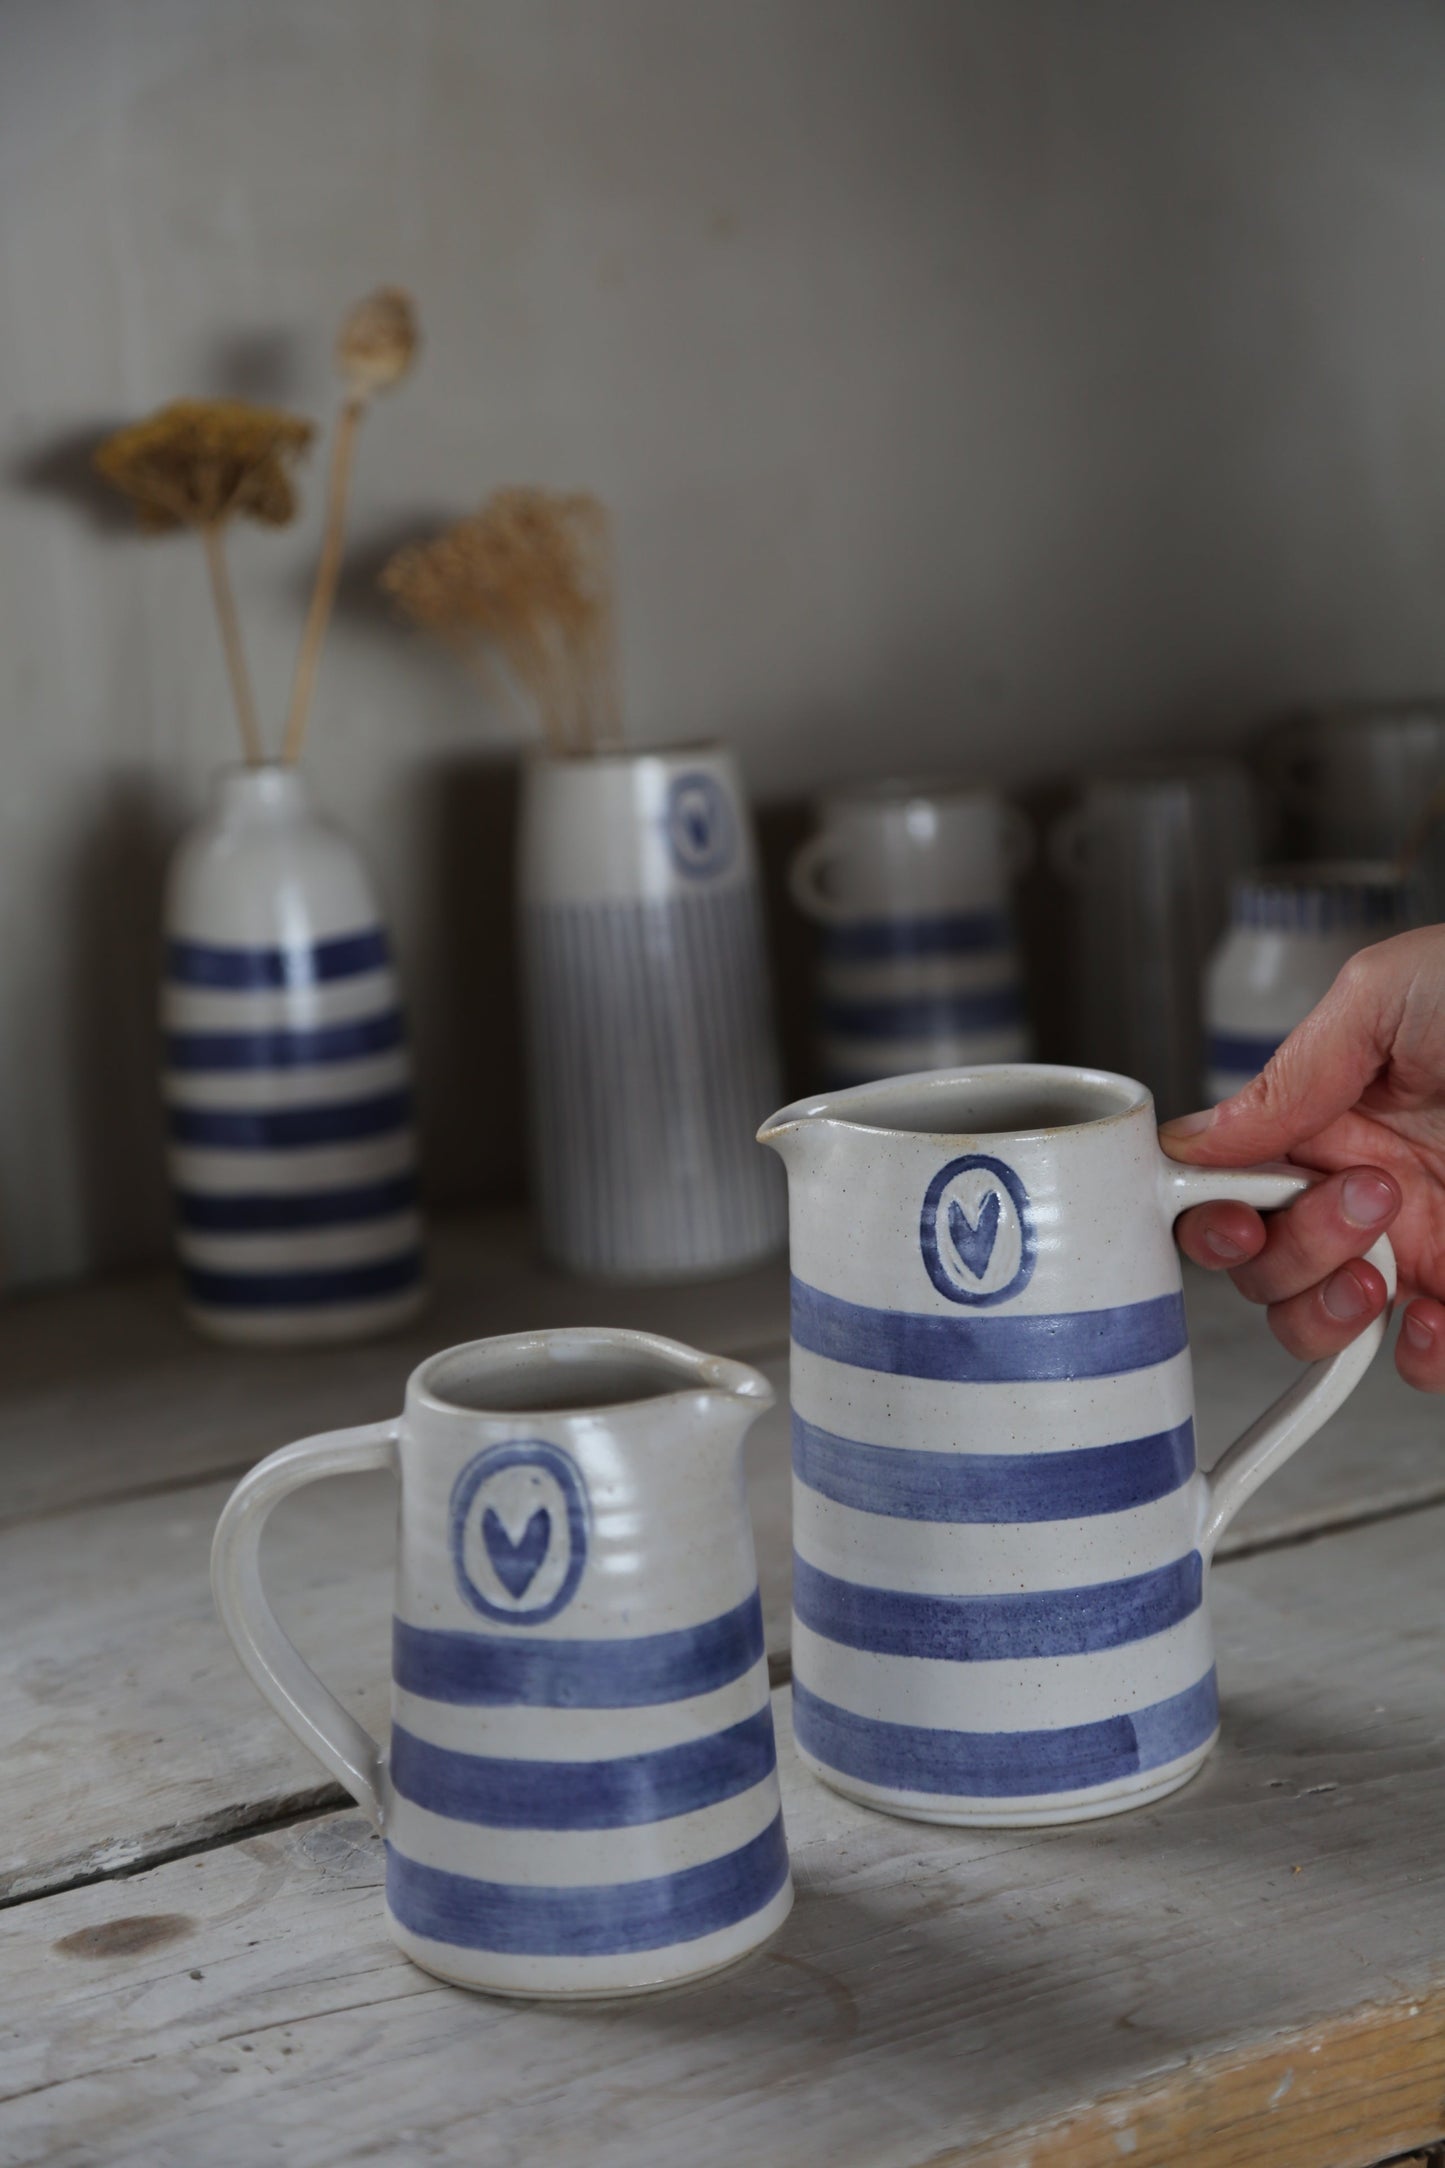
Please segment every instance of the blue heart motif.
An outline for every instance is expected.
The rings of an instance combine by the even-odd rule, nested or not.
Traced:
[[[997,1190],[991,1190],[984,1201],[976,1223],[970,1221],[957,1199],[949,1201],[948,1221],[950,1235],[957,1253],[975,1279],[982,1280],[987,1271],[997,1237],[1001,1211],[1001,1200]]]
[[[512,1598],[519,1602],[530,1586],[546,1556],[551,1538],[551,1517],[546,1508],[539,1507],[532,1513],[520,1538],[514,1543],[494,1508],[488,1506],[482,1518],[482,1532],[488,1556],[499,1580]]]

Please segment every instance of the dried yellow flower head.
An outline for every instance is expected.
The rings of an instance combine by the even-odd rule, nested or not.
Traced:
[[[430,541],[401,549],[385,565],[379,582],[410,622],[466,652],[481,642],[500,648],[517,680],[532,694],[549,738],[557,749],[579,751],[615,736],[617,726],[610,529],[605,509],[594,497],[517,487],[496,491],[477,514],[457,522]]]
[[[338,336],[336,354],[338,369],[353,395],[363,399],[394,386],[411,370],[420,341],[414,306],[410,296],[400,288],[381,288],[355,306],[346,316]]]
[[[240,515],[274,527],[288,524],[297,509],[290,469],[308,446],[314,429],[306,419],[240,400],[178,400],[107,438],[94,455],[97,471],[135,504],[143,528],[154,533],[182,526],[213,527]]]

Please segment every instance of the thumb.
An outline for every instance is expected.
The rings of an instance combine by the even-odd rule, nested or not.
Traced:
[[[1161,1125],[1159,1142],[1176,1160],[1205,1165],[1247,1165],[1282,1157],[1316,1135],[1352,1107],[1389,1058],[1388,1034],[1375,987],[1366,973],[1356,973],[1347,965],[1324,1000],[1284,1041],[1261,1073],[1235,1094],[1213,1108]]]

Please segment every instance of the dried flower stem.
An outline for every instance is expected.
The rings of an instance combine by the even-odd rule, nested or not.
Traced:
[[[350,397],[343,403],[338,419],[329,471],[324,531],[316,578],[298,655],[281,756],[283,763],[292,764],[300,759],[310,713],[319,661],[335,597],[342,557],[346,508],[359,426],[367,404],[365,397]]]
[[[249,765],[262,765],[264,754],[252,690],[240,636],[239,622],[226,559],[221,523],[210,520],[199,526],[246,760]]]

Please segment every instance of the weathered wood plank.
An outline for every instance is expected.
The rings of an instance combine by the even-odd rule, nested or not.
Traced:
[[[229,1486],[223,1482],[84,1510],[0,1531],[0,1733],[7,1741],[5,1812],[0,1822],[0,1898],[24,1895],[86,1875],[116,1871],[305,1806],[339,1798],[325,1774],[261,1701],[230,1650],[212,1607],[207,1569],[211,1535]],[[286,1500],[268,1529],[265,1566],[277,1610],[321,1675],[366,1724],[381,1732],[386,1725],[395,1493],[390,1477],[341,1478]],[[754,1429],[747,1461],[770,1652],[786,1650],[789,1576],[787,1417],[781,1406]],[[775,1360],[770,1371],[785,1385],[786,1364]]]
[[[1439,1587],[1445,1512],[1435,1511],[1225,1566],[1216,1578],[1227,1736],[1204,1775],[1160,1807],[1066,1831],[949,1832],[864,1813],[808,1780],[787,1747],[785,1696],[778,1696],[786,1804],[800,1903],[773,1947],[739,1969],[661,2000],[562,2011],[492,2003],[433,1983],[389,1951],[379,1914],[380,1848],[355,1816],[341,1815],[16,1908],[0,1941],[0,2158],[12,2164],[243,2168],[280,2157],[313,2168],[372,2158],[564,2168],[735,2168],[739,2159],[780,2168],[1099,2168],[1126,2158],[1134,2168],[1351,2168],[1437,2136],[1445,2122],[1445,1854],[1440,1842],[1445,1726]]]
[[[671,1335],[725,1354],[785,1345],[787,1266],[781,1257],[754,1271],[701,1286],[620,1289],[569,1279],[538,1263],[524,1217],[508,1214],[438,1224],[430,1242],[432,1305],[412,1326],[388,1339],[342,1350],[263,1351],[218,1347],[196,1337],[181,1318],[173,1275],[143,1272],[0,1305],[0,1522],[243,1469],[285,1439],[396,1412],[408,1372],[428,1353],[462,1340],[552,1324],[623,1324]]]

